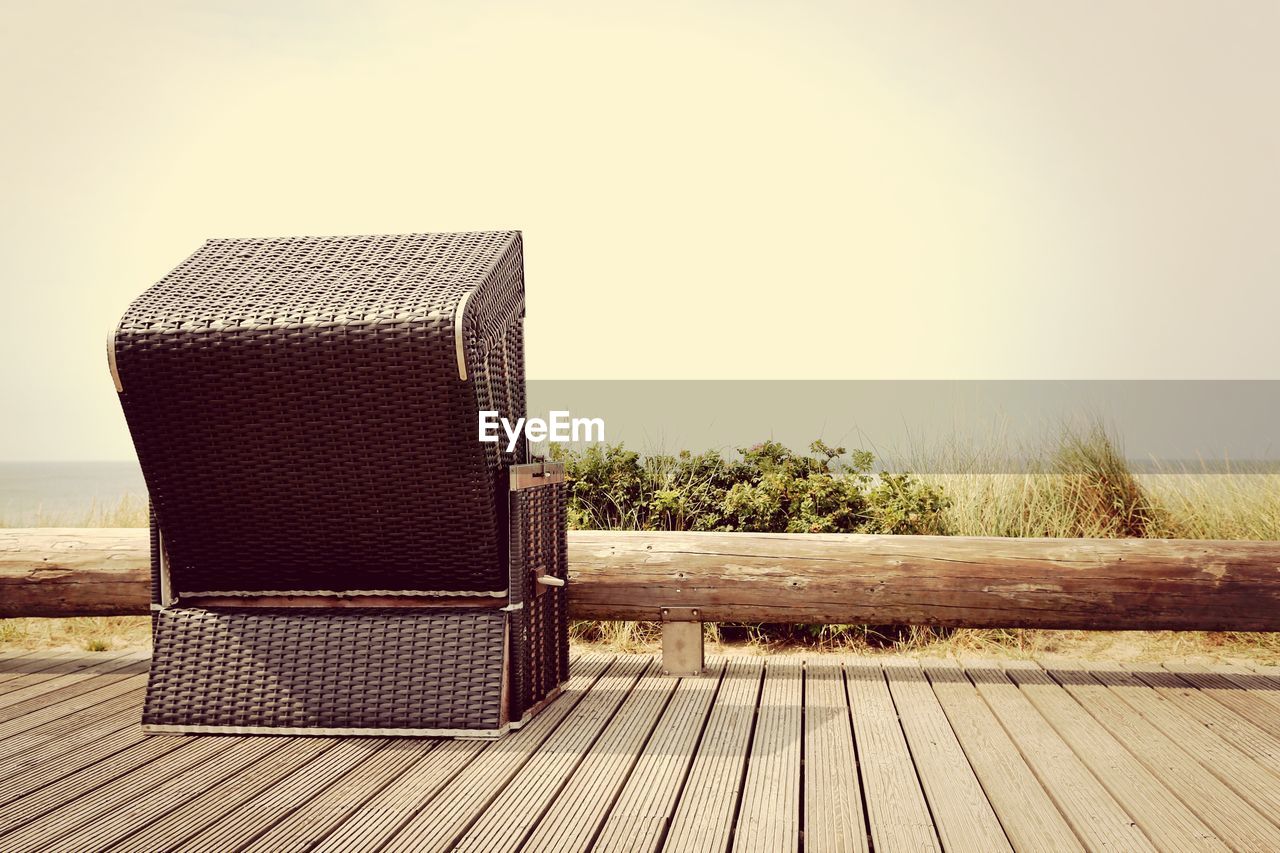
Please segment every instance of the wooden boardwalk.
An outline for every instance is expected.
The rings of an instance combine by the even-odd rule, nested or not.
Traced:
[[[715,659],[706,678],[664,679],[648,656],[578,656],[565,694],[521,731],[498,741],[405,739],[141,735],[138,724],[147,660],[135,654],[29,653],[0,656],[0,851],[185,850],[382,850],[717,851],[1280,850],[1280,670],[1141,665],[1044,666],[1022,661],[936,661],[821,656]]]

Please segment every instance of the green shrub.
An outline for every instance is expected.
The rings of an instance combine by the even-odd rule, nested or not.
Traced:
[[[565,462],[570,493],[569,522],[574,529],[611,529],[784,532],[945,533],[944,519],[948,501],[938,489],[909,475],[882,473],[878,479],[871,477],[872,454],[813,442],[807,455],[794,452],[774,440],[740,449],[741,459],[727,459],[718,452],[641,455],[620,445],[595,445],[577,453],[555,444],[552,458]]]

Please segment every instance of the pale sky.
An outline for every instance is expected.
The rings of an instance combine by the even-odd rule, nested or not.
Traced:
[[[133,455],[104,361],[105,334],[130,300],[210,237],[517,229],[525,231],[529,376],[542,379],[801,378],[1280,378],[1276,339],[1280,297],[1280,3],[1258,2],[674,3],[32,3],[4,0],[0,45],[2,227],[0,282],[9,318],[0,337],[0,459],[110,459]]]

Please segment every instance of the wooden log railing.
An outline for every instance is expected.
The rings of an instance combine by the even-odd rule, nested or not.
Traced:
[[[662,619],[662,611],[696,612],[698,621],[906,624],[979,627],[1280,631],[1280,542],[1129,539],[1101,540],[952,537],[591,531],[570,532],[570,614],[579,619],[621,620]],[[0,529],[0,617],[141,614],[148,611],[148,537],[145,529],[33,529]]]

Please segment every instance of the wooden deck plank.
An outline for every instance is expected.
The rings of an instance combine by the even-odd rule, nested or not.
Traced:
[[[846,680],[852,716],[855,741],[872,842],[876,850],[942,850],[883,671],[877,661],[850,659],[845,663]]]
[[[591,656],[574,662],[570,678],[561,696],[522,729],[486,746],[483,751],[401,827],[382,850],[434,850],[447,848],[457,840],[555,731],[571,712],[590,695],[598,679],[606,675],[617,659]]]
[[[1120,804],[1099,781],[1048,721],[994,662],[966,660],[964,664],[965,673],[1018,749],[1022,757],[1086,848],[1093,850],[1132,851],[1154,851],[1155,847]]]
[[[228,740],[193,739],[184,743],[149,762],[92,790],[91,795],[80,796],[0,836],[0,848],[9,853],[32,853],[64,849],[57,843],[58,839],[120,806],[140,797],[186,769],[201,763],[234,745]]]
[[[1176,742],[1087,671],[1080,668],[1056,666],[1046,672],[1136,758],[1222,840],[1234,849],[1255,850],[1280,849],[1280,830],[1189,754],[1182,743]]]
[[[57,719],[100,704],[117,697],[145,687],[146,675],[133,675],[115,682],[98,686],[83,694],[51,702],[0,724],[0,748],[6,740],[18,734]]]
[[[1250,696],[1272,706],[1280,714],[1280,679],[1256,667],[1248,670],[1233,666],[1173,665],[1175,670],[1211,674],[1219,676],[1240,689],[1248,692]]]
[[[1201,694],[1215,700],[1273,736],[1280,737],[1280,714],[1275,706],[1260,696],[1262,691],[1245,689],[1221,672],[1213,672],[1190,664],[1165,664],[1164,668],[1199,690]]]
[[[642,751],[625,785],[610,809],[592,848],[595,853],[655,853],[664,839],[677,806],[679,796],[698,750],[698,746],[720,687],[726,663],[724,659],[709,660],[706,675],[680,679],[670,703],[659,720],[653,735]]]
[[[929,804],[934,825],[945,850],[1012,851],[1009,841],[928,681],[915,660],[895,659],[882,662],[893,701],[922,787]]]
[[[271,738],[283,742],[281,746],[252,766],[230,778],[212,785],[161,820],[157,820],[112,846],[113,853],[153,853],[160,850],[180,849],[190,839],[212,825],[224,820],[243,804],[249,802],[338,745],[338,738],[297,737],[293,738]]]
[[[66,713],[62,713],[49,720],[0,740],[0,759],[6,759],[19,754],[26,750],[33,749],[52,743],[78,729],[131,712],[140,707],[144,689],[136,687],[127,692],[101,702]],[[22,719],[33,715],[25,715]]]
[[[1118,664],[1090,664],[1088,670],[1078,667],[1106,686],[1133,711],[1139,713],[1219,779],[1264,815],[1272,815],[1274,820],[1280,820],[1280,777],[1255,760],[1255,756],[1234,746],[1211,727],[1204,725],[1192,715],[1180,709],[1176,703],[1163,697],[1155,690]]]
[[[55,845],[57,849],[82,853],[107,850],[123,839],[159,821],[165,820],[171,813],[209,788],[228,778],[233,778],[284,744],[284,739],[249,737],[224,747],[204,761],[183,771],[145,793],[98,817],[79,829],[58,839]]]
[[[1057,853],[1074,853],[1085,850],[1074,833],[998,721],[959,665],[952,661],[930,659],[923,662],[923,669],[960,745],[1014,848],[1020,850],[1036,850]]]
[[[7,778],[0,779],[0,807],[26,794],[102,762],[111,756],[143,741],[145,737],[136,725],[124,727],[96,738],[87,744],[53,754],[53,750],[43,751],[38,754],[29,754],[18,771]]]
[[[390,738],[361,737],[345,739],[313,761],[285,777],[252,799],[241,804],[232,812],[182,844],[182,850],[214,853],[240,849],[271,829],[276,823],[315,797],[374,756],[389,742]]]
[[[143,653],[126,653],[122,652],[106,656],[103,662],[96,665],[87,665],[76,671],[57,674],[50,674],[39,682],[21,685],[11,682],[0,689],[0,709],[7,709],[13,705],[28,698],[38,696],[50,696],[60,688],[128,667],[137,666],[139,672],[145,672],[149,664],[149,656]]]
[[[2,671],[14,661],[35,653],[35,650],[27,649],[9,649],[0,651],[0,671]]]
[[[53,783],[32,788],[0,808],[0,833],[8,832],[35,818],[84,796],[126,774],[148,765],[186,743],[184,738],[153,738],[142,742],[85,768],[80,772],[65,776]]]
[[[1125,671],[1137,678],[1202,726],[1212,731],[1274,773],[1280,776],[1280,738],[1258,727],[1226,706],[1207,695],[1174,673],[1148,666],[1124,665]]]
[[[133,730],[141,740],[142,734],[140,728],[140,705],[127,705],[115,713],[74,728],[33,747],[15,752],[0,760],[0,782],[7,784],[16,777],[24,775],[37,767],[47,765],[70,755],[80,753],[99,741],[127,729]],[[140,695],[136,701],[141,702]]]
[[[130,676],[147,673],[149,662],[147,658],[134,655],[118,657],[112,664],[91,670],[58,676],[42,684],[32,685],[0,697],[0,722],[4,722],[49,705],[93,691],[101,687],[116,683]]]
[[[803,725],[803,663],[798,659],[774,658],[766,661],[765,675],[732,848],[747,853],[762,851],[798,851],[801,823],[801,796]]]
[[[447,740],[363,805],[357,813],[349,818],[314,848],[316,852],[325,851],[336,853],[363,848],[376,848],[392,836],[438,794],[441,789],[479,755],[488,744],[481,739]]]
[[[543,850],[564,853],[589,850],[614,800],[622,789],[676,689],[684,679],[663,677],[652,666],[636,686],[536,825],[523,847],[531,851]]]
[[[814,853],[866,853],[869,849],[865,814],[863,809],[850,711],[842,667],[839,662],[816,657],[806,660],[804,679],[804,842],[805,850]]]
[[[729,661],[681,796],[669,826],[663,849],[671,852],[723,850],[727,849],[739,798],[764,667],[762,659],[734,658]]]
[[[77,670],[70,672],[39,674],[35,676],[23,676],[0,685],[0,709],[5,709],[30,697],[49,694],[58,688],[98,674],[104,674],[112,669],[137,661],[150,662],[145,654],[120,652],[106,654],[96,661],[82,661],[83,665]]]
[[[615,663],[542,746],[509,781],[499,794],[451,848],[458,850],[503,851],[518,848],[564,785],[651,665],[650,658]]]
[[[0,695],[18,687],[51,679],[59,675],[94,667],[98,662],[81,651],[67,650],[52,652],[41,650],[19,655],[5,662],[0,668]]]
[[[1031,661],[1003,661],[1006,674],[1027,697],[1098,779],[1124,807],[1143,832],[1161,849],[1169,851],[1205,850],[1223,850],[1228,849],[1208,826],[1096,720],[1068,693]]]
[[[1253,661],[1249,666],[1224,665],[1220,664],[1198,667],[1207,671],[1222,675],[1239,686],[1280,709],[1280,666],[1270,666]]]
[[[387,785],[437,747],[439,740],[407,739],[393,740],[367,761],[273,827],[243,850],[264,853],[284,853],[307,850],[330,833]]]

